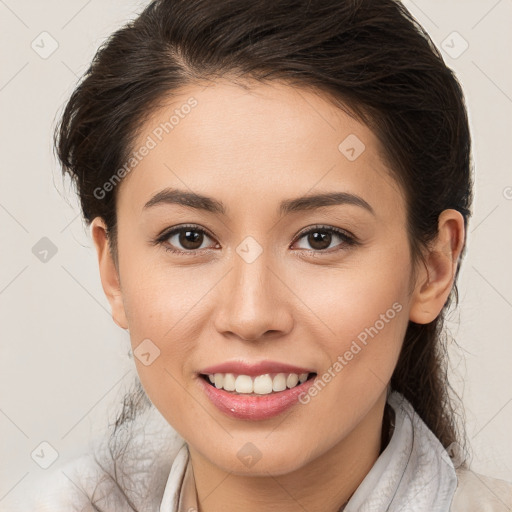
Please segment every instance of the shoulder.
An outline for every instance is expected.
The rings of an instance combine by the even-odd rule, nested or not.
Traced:
[[[455,492],[450,511],[453,512],[512,512],[512,483],[499,479],[492,478],[461,467],[456,470],[458,484]]]

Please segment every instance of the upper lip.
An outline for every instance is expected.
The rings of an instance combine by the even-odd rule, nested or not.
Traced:
[[[228,361],[220,364],[207,367],[198,372],[201,374],[230,373],[241,375],[255,376],[272,373],[294,373],[299,374],[310,373],[314,373],[313,370],[284,363],[272,361],[263,361],[252,363],[241,361]]]

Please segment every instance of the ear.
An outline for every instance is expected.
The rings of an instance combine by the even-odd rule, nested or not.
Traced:
[[[465,239],[464,224],[464,219],[461,213],[452,209],[446,209],[440,215],[438,221],[438,235],[436,239],[430,246],[425,256],[425,265],[420,261],[421,269],[418,273],[412,299],[409,320],[419,324],[425,324],[434,320],[438,316],[446,302],[452,289],[459,258],[463,248]]]
[[[91,235],[95,245],[97,253],[101,280],[103,289],[111,307],[113,320],[119,326],[124,329],[128,329],[128,324],[125,312],[118,271],[114,262],[108,241],[106,224],[101,217],[96,217],[92,222],[90,227]]]

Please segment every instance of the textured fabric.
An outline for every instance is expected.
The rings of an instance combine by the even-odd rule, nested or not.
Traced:
[[[387,511],[391,512],[410,511],[448,512],[457,483],[455,469],[441,444],[415,412],[410,403],[398,393],[392,393],[387,400],[395,412],[395,430],[389,443],[350,500],[346,508],[346,512]]]

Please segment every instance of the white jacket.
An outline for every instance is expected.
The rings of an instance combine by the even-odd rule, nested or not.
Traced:
[[[387,398],[395,413],[395,427],[390,441],[345,507],[344,512],[512,512],[512,483],[483,476],[468,469],[456,468],[439,441],[415,412],[410,403],[400,394],[394,392]],[[171,444],[168,439],[160,439],[160,446],[153,440],[154,451],[148,453],[148,432],[144,426],[144,434],[138,446],[131,448],[146,456],[138,460],[137,477],[132,477],[130,482],[136,491],[132,500],[139,512],[187,512],[198,510],[192,468],[186,443],[178,435]],[[95,509],[86,503],[83,492],[78,490],[77,483],[88,493],[92,493],[101,473],[89,455],[70,463],[44,480],[31,498],[8,512],[91,512]],[[102,511],[117,512],[132,510],[127,506],[116,505],[116,498],[107,485],[103,488],[105,497],[98,502]]]

